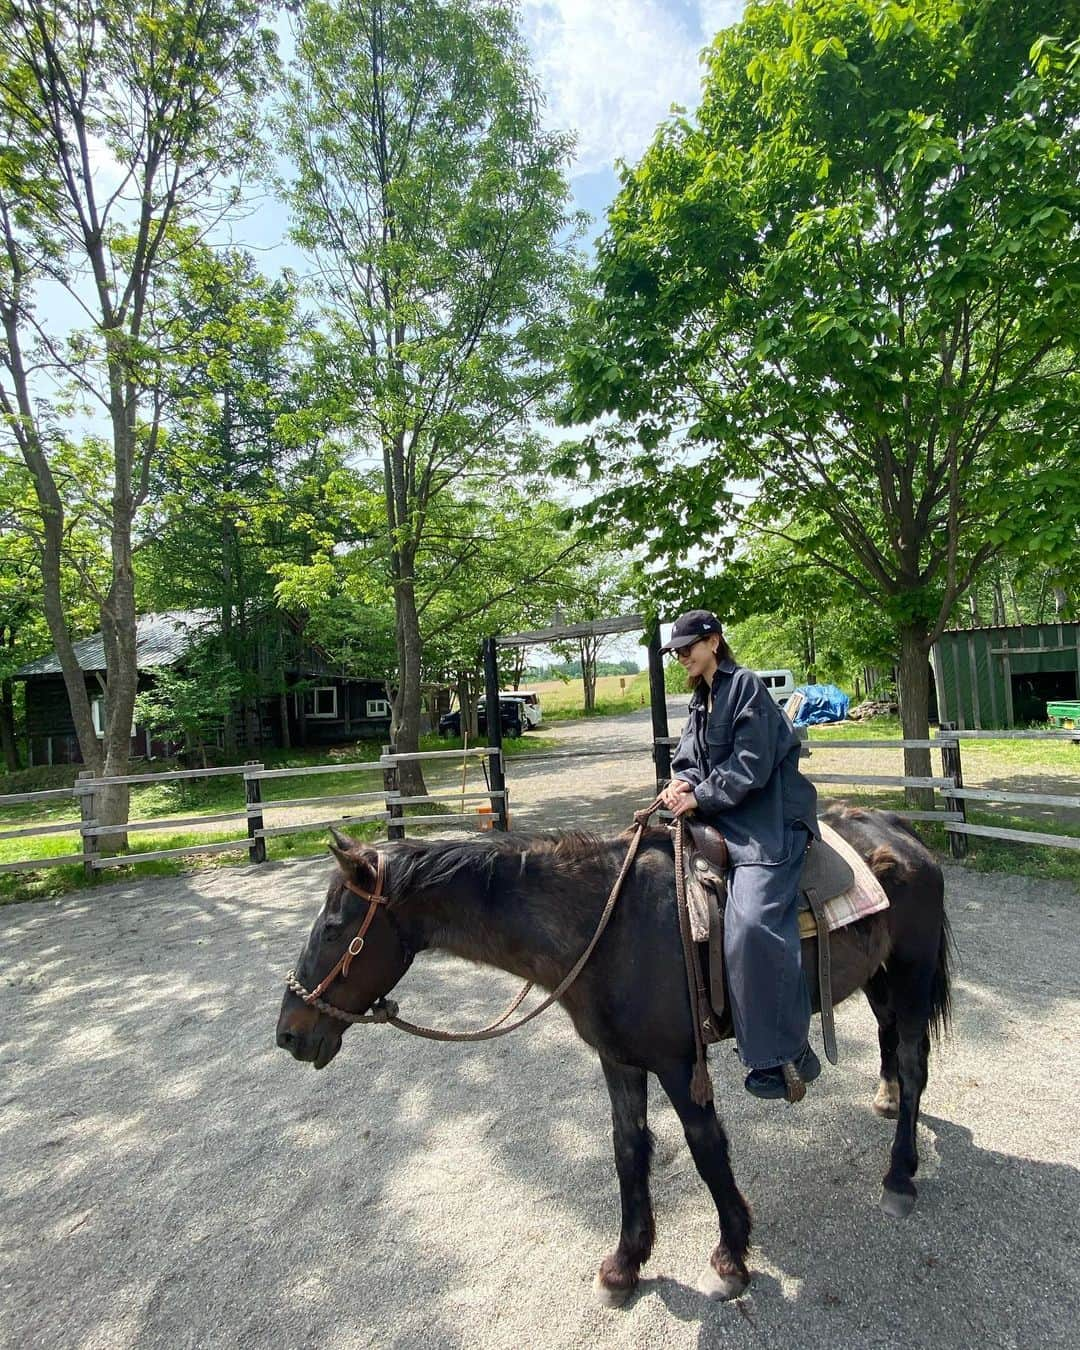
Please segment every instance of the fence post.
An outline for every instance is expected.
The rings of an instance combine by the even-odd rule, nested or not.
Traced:
[[[488,758],[489,766],[489,789],[494,795],[491,799],[495,828],[503,832],[509,829],[508,805],[502,748],[501,706],[499,694],[498,650],[494,637],[487,637],[483,644],[483,660],[485,675],[485,694],[487,735],[487,743],[492,752]]]
[[[387,839],[393,841],[405,839],[404,811],[400,805],[388,800],[386,804],[390,820],[387,827]],[[388,795],[399,791],[399,777],[396,765],[383,766],[383,778],[384,790]],[[383,745],[381,754],[388,755],[394,753],[392,745]]]
[[[652,748],[657,794],[670,778],[671,748],[661,742],[669,736],[666,702],[666,692],[663,657],[660,650],[660,633],[658,624],[654,626],[650,633],[647,647],[653,744]]]
[[[261,766],[260,761],[246,761],[244,778],[245,804],[248,809],[247,824],[247,832],[249,840],[249,861],[254,864],[264,863],[267,859],[266,839],[256,835],[256,831],[265,828],[261,809],[256,813],[251,813],[250,808],[255,805],[261,808],[261,782],[259,778],[249,776],[249,770]]]
[[[941,750],[942,771],[944,776],[953,778],[955,787],[962,788],[963,782],[960,744],[958,740],[949,745],[942,745]],[[968,849],[968,837],[964,834],[947,830],[950,854],[954,859],[966,856]],[[949,811],[958,811],[966,824],[966,799],[951,797],[946,790],[946,806]],[[954,722],[940,722],[939,732],[943,734],[957,729]]]
[[[81,847],[83,855],[83,866],[85,875],[89,877],[93,874],[93,857],[97,851],[97,835],[81,834]],[[83,827],[94,819],[95,794],[93,789],[87,789],[79,792],[80,816]],[[78,772],[78,780],[92,779],[95,775],[91,769]]]

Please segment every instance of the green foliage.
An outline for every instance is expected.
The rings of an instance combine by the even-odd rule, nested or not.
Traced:
[[[137,695],[135,703],[136,721],[147,726],[157,738],[201,746],[223,726],[242,687],[241,672],[218,651],[203,647],[192,653],[182,668],[163,667],[157,670],[151,687]]]
[[[378,465],[379,489],[365,514],[382,536],[366,549],[371,578],[393,599],[398,681],[394,738],[407,747],[417,731],[424,641],[432,633],[446,634],[465,568],[515,542],[493,540],[500,503],[540,469],[543,450],[530,421],[553,389],[552,370],[565,344],[567,310],[576,278],[564,175],[569,139],[545,132],[513,5],[468,0],[359,0],[355,3],[308,0],[297,7],[296,54],[280,124],[283,144],[296,169],[288,189],[297,241],[318,256],[323,323],[315,342],[323,409],[357,457]],[[475,591],[456,621],[463,626],[475,617]],[[368,583],[351,567],[350,592]],[[457,657],[444,649],[435,658],[442,666]]]
[[[655,594],[673,609],[700,597],[703,573],[734,558],[750,533],[772,529],[795,557],[824,568],[844,594],[870,604],[895,633],[908,629],[925,648],[983,564],[1001,550],[1022,548],[1045,565],[1075,559],[1080,495],[1080,63],[1073,4],[960,0],[915,6],[857,0],[761,0],[713,44],[699,113],[666,122],[638,167],[626,168],[599,252],[595,298],[585,311],[568,362],[574,390],[564,413],[570,421],[606,420],[562,456],[563,470],[603,482],[583,513],[592,524],[645,542]]]

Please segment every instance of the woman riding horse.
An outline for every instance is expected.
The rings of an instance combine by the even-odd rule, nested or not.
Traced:
[[[790,1062],[804,1082],[814,1081],[822,1066],[807,1040],[811,1009],[802,969],[798,920],[798,882],[810,837],[819,837],[816,788],[798,771],[799,743],[789,723],[758,676],[735,663],[715,614],[695,609],[678,617],[663,651],[674,651],[694,689],[686,723],[672,762],[672,779],[662,793],[663,802],[677,817],[691,811],[723,833],[731,863],[724,927],[724,951],[736,1042],[741,1060],[750,1069],[744,1087],[764,1099],[784,1099],[788,1094],[781,1066]]]

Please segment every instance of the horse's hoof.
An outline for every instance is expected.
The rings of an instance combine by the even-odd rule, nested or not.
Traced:
[[[880,1207],[883,1213],[893,1219],[904,1219],[910,1215],[916,1204],[917,1195],[883,1189],[880,1201]]]
[[[750,1282],[748,1276],[734,1271],[724,1274],[718,1273],[710,1263],[704,1269],[697,1282],[697,1289],[711,1301],[725,1301],[736,1298],[748,1288]]]
[[[620,1308],[628,1302],[634,1292],[636,1284],[625,1287],[619,1286],[614,1287],[606,1284],[598,1271],[593,1283],[593,1291],[600,1305],[607,1308]]]
[[[895,1081],[881,1080],[878,1087],[872,1106],[876,1114],[887,1119],[897,1119],[899,1112],[900,1096],[899,1083]]]

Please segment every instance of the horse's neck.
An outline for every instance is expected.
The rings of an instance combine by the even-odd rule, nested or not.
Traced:
[[[417,917],[419,945],[452,953],[465,959],[496,967],[550,988],[557,984],[592,935],[610,884],[604,861],[586,862],[571,877],[552,854],[527,851],[501,859],[489,887],[473,878],[459,888],[434,896]]]

